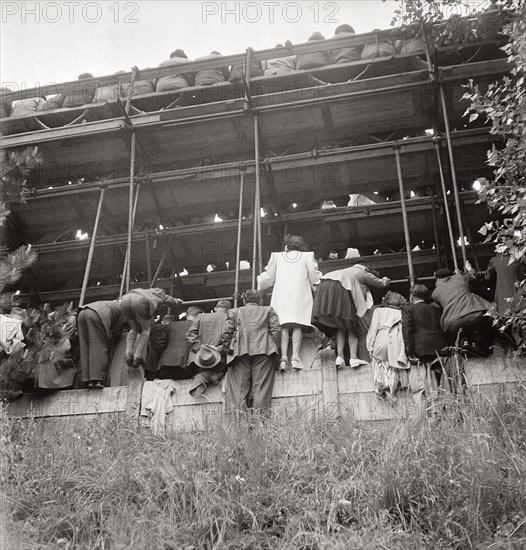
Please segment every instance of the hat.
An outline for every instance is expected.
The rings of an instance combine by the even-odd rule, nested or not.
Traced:
[[[23,321],[27,319],[27,315],[25,310],[19,307],[13,307],[9,315]]]
[[[348,248],[346,254],[345,259],[349,259],[353,258],[360,257],[360,254],[357,248]]]
[[[197,354],[194,359],[194,363],[201,368],[206,369],[210,369],[214,367],[219,363],[221,359],[221,355],[219,351],[215,348],[207,344],[203,344],[200,348]]]
[[[219,300],[216,305],[216,307],[230,309],[232,308],[232,303],[228,300]]]
[[[355,30],[348,24],[342,24],[335,29],[335,35],[337,35],[341,33],[350,33],[354,34],[355,32]]]
[[[443,279],[449,277],[453,275],[453,273],[450,269],[446,268],[441,268],[443,269],[438,269],[434,274],[435,278],[439,279]]]

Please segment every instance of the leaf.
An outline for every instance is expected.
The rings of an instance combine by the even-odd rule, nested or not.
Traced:
[[[475,120],[479,117],[479,114],[477,113],[473,113],[471,114],[470,114],[469,118],[469,122],[473,122]]]

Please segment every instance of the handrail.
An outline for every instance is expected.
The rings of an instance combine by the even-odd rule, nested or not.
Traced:
[[[340,48],[361,46],[375,42],[380,39],[396,40],[406,38],[408,27],[395,27],[397,28],[362,33],[344,37],[333,37],[320,41],[308,41],[300,44],[260,50],[252,52],[252,60],[261,61],[275,58],[330,50],[331,46]],[[97,86],[118,83],[131,83],[134,70],[123,73],[96,77],[80,80],[68,81],[59,83],[53,82],[40,86],[7,92],[0,92],[0,101],[11,101],[74,91],[85,86],[96,84]],[[177,72],[195,72],[203,70],[220,68],[243,62],[246,58],[246,53],[221,56],[216,59],[207,59],[177,64],[176,68]],[[159,67],[137,70],[137,80],[149,80],[173,74],[174,66]],[[464,46],[472,46],[468,41]],[[476,18],[466,18],[466,20],[473,20]],[[492,38],[491,42],[496,42]]]

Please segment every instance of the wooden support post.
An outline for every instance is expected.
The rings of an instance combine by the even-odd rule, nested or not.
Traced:
[[[437,157],[437,162],[439,170],[439,176],[440,178],[445,211],[447,224],[450,243],[454,266],[456,270],[458,267],[454,236],[449,209],[448,199],[441,157],[440,148],[440,136],[435,136],[434,140]]]
[[[260,200],[260,174],[259,151],[259,134],[257,113],[254,113],[254,129],[255,151],[255,189],[254,196],[253,219],[253,251],[252,274],[252,288],[256,288],[256,276],[258,272],[258,269],[261,269],[261,260],[258,267],[258,259],[261,258],[261,243],[258,239],[261,233]]]
[[[136,148],[136,133],[132,131],[131,140],[130,178],[129,189],[129,201],[128,224],[128,232],[127,247],[126,251],[123,281],[121,283],[121,291],[120,296],[122,296],[125,288],[127,293],[129,290],[129,276],[131,260],[132,233],[133,231],[133,215],[134,193],[135,162]]]
[[[132,69],[132,73],[128,92],[126,100],[125,109],[125,113],[128,115],[130,111],[131,105],[131,101],[133,94],[134,84],[136,80],[137,75],[139,71],[138,67],[134,66]]]
[[[150,286],[152,279],[151,251],[150,244],[150,239],[148,230],[146,230],[145,233],[145,250],[146,254],[147,272],[148,282]]]
[[[132,252],[130,247],[130,251],[126,250],[125,260],[124,265],[122,277],[121,281],[120,296],[122,296],[124,292],[124,285],[126,282],[126,278],[128,279],[127,284],[127,288],[126,292],[130,291],[129,290],[129,286],[130,266],[132,260],[128,261],[129,255]],[[135,221],[137,207],[139,194],[140,190],[140,183],[137,183],[136,189],[132,212],[132,220],[131,224],[133,228]]]
[[[86,266],[83,280],[79,302],[79,306],[83,306],[85,298],[89,276],[93,257],[100,216],[106,188],[102,185],[93,229],[90,244]]]
[[[396,161],[398,179],[403,222],[405,242],[409,274],[410,285],[413,286],[415,281],[410,238],[407,209],[406,205],[404,188],[401,164],[399,146],[397,143],[394,148]]]
[[[428,40],[425,31],[424,25],[425,24],[421,23],[421,27],[422,35],[424,42],[426,58],[427,66],[428,64],[428,69],[430,76],[430,78],[434,78],[433,66],[432,62],[431,57]]]
[[[460,201],[458,184],[456,174],[453,147],[451,136],[450,126],[448,118],[448,112],[444,88],[442,81],[440,84],[440,92],[445,129],[450,163],[451,173],[457,218],[463,263],[465,264],[467,260],[466,248],[464,232],[462,220],[462,215]]]
[[[438,223],[436,210],[437,206],[435,194],[434,194],[432,189],[430,187],[430,193],[432,213],[432,219],[434,236],[437,261],[438,268],[442,268],[442,260],[440,240],[440,236],[438,228]]]
[[[234,300],[234,307],[238,307],[239,295],[240,262],[241,246],[242,217],[243,202],[244,188],[244,182],[245,172],[242,170],[240,173],[240,184],[239,199],[238,222],[237,235],[236,254],[235,277]]]

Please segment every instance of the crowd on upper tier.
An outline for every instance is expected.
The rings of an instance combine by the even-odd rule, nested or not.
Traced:
[[[361,264],[322,274],[312,253],[300,236],[286,235],[282,252],[273,252],[265,269],[257,278],[257,288],[243,292],[241,307],[233,308],[230,300],[219,300],[211,313],[193,305],[186,310],[186,316],[178,314],[182,301],[157,288],[131,290],[119,300],[98,301],[79,307],[77,312],[68,311],[61,326],[51,323],[57,312],[34,311],[28,316],[20,307],[2,317],[2,356],[25,352],[39,322],[48,328],[36,355],[35,386],[47,389],[70,387],[102,388],[108,385],[110,364],[144,367],[147,381],[169,381],[193,378],[189,391],[194,398],[202,395],[210,384],[221,380],[226,374],[225,395],[227,410],[233,417],[250,402],[262,413],[269,413],[275,371],[304,370],[302,344],[306,333],[318,333],[321,347],[332,347],[336,353],[336,366],[354,368],[371,365],[375,391],[379,398],[393,399],[397,388],[409,387],[413,392],[428,390],[429,386],[448,385],[449,375],[443,368],[452,349],[459,349],[468,355],[489,356],[496,334],[489,308],[503,314],[515,293],[515,283],[524,277],[523,264],[503,255],[493,257],[483,277],[496,277],[494,305],[472,291],[472,284],[479,275],[466,263],[465,272],[440,269],[435,272],[435,289],[431,292],[424,284],[415,284],[410,290],[410,299],[390,290],[390,279]],[[372,292],[376,287],[383,295],[375,306]],[[271,290],[270,305],[264,305],[264,292]],[[75,383],[76,362],[82,379]],[[127,324],[129,328],[125,338],[120,335]],[[161,317],[167,306],[170,313]]]
[[[169,67],[173,69],[172,74],[151,80],[138,80],[132,84],[118,82],[98,87],[93,83],[78,88],[78,90],[49,97],[40,97],[21,100],[12,103],[6,102],[2,103],[0,117],[18,117],[55,109],[79,107],[92,103],[113,102],[126,99],[129,95],[136,96],[157,92],[173,91],[194,86],[198,87],[209,86],[223,82],[240,82],[245,75],[244,63],[192,72],[178,70],[178,66],[191,61],[182,49],[175,49],[166,60],[160,63],[159,67]],[[289,74],[299,70],[306,70],[363,59],[372,59],[402,53],[423,54],[424,48],[422,40],[417,38],[392,41],[383,39],[363,46],[336,47],[338,39],[355,35],[354,29],[349,24],[342,24],[336,28],[334,37],[327,41],[327,49],[310,53],[280,57],[263,61],[251,60],[250,77]],[[192,61],[221,59],[222,55],[217,51],[212,51],[208,56],[200,57]],[[319,32],[314,32],[307,41],[325,41],[325,37]],[[95,78],[91,73],[83,73],[78,76],[79,81]],[[115,74],[116,78],[125,71],[120,71]],[[285,47],[292,47],[291,43],[287,41]],[[277,44],[276,48],[284,48],[283,44]]]

